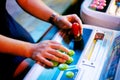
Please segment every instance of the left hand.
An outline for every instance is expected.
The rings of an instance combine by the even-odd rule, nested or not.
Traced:
[[[61,50],[67,53],[69,52],[69,49],[68,49],[61,44],[55,41],[50,40],[46,40],[35,44],[32,44],[32,49],[33,47],[30,57],[31,58],[37,62],[42,65],[47,65],[45,66],[53,67],[54,66],[52,62],[51,61],[51,60],[56,61],[61,63],[65,63],[68,59],[69,61],[69,56],[66,54],[64,54],[57,50]]]
[[[82,23],[79,17],[75,14],[70,14],[72,15],[59,16],[57,16],[55,23],[59,28],[64,29],[68,29],[72,28],[72,23],[76,22],[79,23],[80,27],[80,34],[82,34]]]

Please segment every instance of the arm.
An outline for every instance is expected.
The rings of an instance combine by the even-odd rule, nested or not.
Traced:
[[[32,44],[30,43],[17,40],[13,39],[0,35],[0,52],[9,54],[19,56],[30,57],[30,55],[32,52]],[[28,46],[29,46],[29,47],[28,48]]]
[[[62,63],[69,59],[69,58],[70,57],[65,54],[63,54],[56,50],[61,50],[67,52],[69,52],[69,50],[63,46],[61,44],[54,41],[50,41],[50,40],[43,41],[39,43],[34,44],[26,42],[13,39],[0,35],[0,52],[4,53],[18,56],[22,56],[31,58],[36,61],[40,63],[41,64],[43,63],[48,66],[52,67],[53,65],[54,64],[50,61],[48,59],[60,62]]]
[[[42,20],[47,21],[49,20],[50,16],[54,13],[58,14],[56,12],[51,9],[41,0],[17,0],[18,4],[26,11],[36,17]]]
[[[45,3],[41,1],[43,0],[17,0],[18,4],[26,11],[36,17],[40,19],[48,22],[50,18],[54,13],[55,15],[55,16],[53,20],[53,23],[59,27],[60,28],[64,29],[68,29],[72,27],[72,23],[74,22],[78,22],[80,25],[80,31],[82,35],[82,23],[78,16],[75,14],[68,15],[64,16],[60,15],[50,8],[45,4],[43,4]]]

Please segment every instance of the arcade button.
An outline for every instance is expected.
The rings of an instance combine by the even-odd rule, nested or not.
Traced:
[[[68,64],[69,64],[73,62],[74,60],[71,56],[70,59],[65,62]]]
[[[92,4],[100,5],[99,4],[101,3],[98,1],[93,1]]]
[[[50,62],[52,62],[54,67],[58,66],[59,62],[51,60],[53,61]]]
[[[54,66],[55,67],[59,65],[59,67],[61,69],[62,68],[63,69],[64,67],[67,68],[66,64],[69,64],[72,63],[74,61],[73,58],[71,56],[73,56],[75,53],[73,50],[71,50],[67,53],[61,50],[57,50],[60,51],[61,53],[63,53],[63,54],[67,54],[68,56],[70,56],[70,59],[65,62],[66,64],[61,64],[58,62],[53,60],[50,61],[53,63]],[[60,65],[59,64],[60,64]]]
[[[106,3],[100,3],[99,6],[101,6],[105,7],[106,5]]]
[[[64,70],[68,69],[68,65],[64,63],[63,64],[59,64],[58,68],[60,69],[58,70]]]
[[[69,78],[73,78],[74,76],[74,72],[71,71],[67,71],[66,73],[66,77]]]
[[[103,10],[105,8],[102,6],[97,6],[98,11],[99,10]]]
[[[90,8],[96,10],[96,9],[99,10],[103,10],[106,5],[106,0],[92,0],[94,1],[90,4]]]
[[[78,71],[80,71],[80,68],[79,70],[76,68],[70,68],[72,69],[65,70],[60,79],[61,80],[75,80],[76,76],[77,78]]]
[[[75,54],[74,50],[71,50],[67,53],[61,50],[57,50],[64,54],[67,54],[69,56],[73,56]]]
[[[67,53],[69,56],[72,56],[76,53],[72,50],[71,50]]]
[[[96,4],[90,4],[90,8],[95,10],[97,6]]]
[[[106,0],[101,0],[98,2],[105,3],[106,3]]]

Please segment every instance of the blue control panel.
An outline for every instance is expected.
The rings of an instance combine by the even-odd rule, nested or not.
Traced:
[[[72,56],[74,60],[74,62],[69,65],[69,70],[65,70],[63,76],[62,75],[61,80],[66,80],[67,77],[64,76],[66,75],[64,75],[66,71],[72,70],[75,74],[76,75],[77,75],[78,69],[74,67],[75,68],[70,68],[73,66],[77,64],[82,52],[85,46],[86,45],[89,38],[92,32],[92,29],[88,29],[84,28],[83,31],[82,40],[83,38],[82,42],[77,42],[77,45],[74,41],[74,39],[71,39],[71,41],[68,35],[65,36],[65,41],[63,37],[62,44],[69,48],[74,49],[75,53],[75,54],[76,55]],[[44,69],[44,70],[40,76],[39,76],[38,80],[57,80],[58,74],[59,76],[60,70],[57,68],[59,67],[56,67],[52,69]],[[69,77],[67,80],[75,80],[73,79],[69,79]],[[74,48],[77,46],[79,46],[79,48]],[[82,46],[83,48],[81,48]]]
[[[64,70],[61,70],[57,67],[59,66],[52,68],[45,68],[36,63],[29,72],[26,76],[24,80],[101,80],[110,79],[118,80],[120,72],[119,73],[120,67],[119,69],[120,64],[120,60],[119,62],[120,56],[119,57],[120,47],[120,32],[118,31],[107,29],[89,25],[84,25],[83,30],[82,40],[76,42],[71,36],[67,34],[67,32],[62,31],[58,31],[56,35],[53,38],[53,40],[55,40],[59,42],[65,46],[70,49],[73,49],[75,52],[75,54],[71,57],[75,60],[70,64],[68,64],[68,69]],[[68,77],[66,74],[69,72],[73,72],[70,74],[75,75],[72,77]]]

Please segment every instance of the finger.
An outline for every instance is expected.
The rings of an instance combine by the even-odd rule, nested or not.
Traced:
[[[37,62],[43,63],[48,66],[51,67],[53,67],[53,63],[50,61],[39,55],[37,55],[36,58],[37,58]]]
[[[77,21],[79,23],[80,27],[80,32],[82,35],[83,29],[82,31],[83,27],[82,23],[79,17],[75,14],[73,14],[73,20],[74,18],[76,22]]]
[[[68,20],[66,16],[61,16],[63,17],[59,17],[57,20],[57,22],[61,22],[62,24],[62,28],[65,29],[69,29],[73,26],[72,25]]]
[[[36,63],[44,67],[45,67],[45,64],[41,62],[39,62],[37,61]]]
[[[52,40],[46,40],[42,42],[46,43],[50,43],[57,44],[61,44],[56,41]]]
[[[71,24],[68,20],[64,19],[63,21],[65,26],[62,27],[65,29],[70,29],[72,26],[72,22]]]
[[[50,44],[60,45],[60,43],[56,41],[52,40],[47,40],[47,42],[50,46]]]
[[[65,54],[64,54],[57,50],[52,49],[48,51],[50,52],[49,53],[54,55],[65,60],[69,60],[69,56]]]
[[[69,15],[67,16],[69,20],[71,23],[78,22],[80,26],[80,34],[84,33],[83,32],[82,28],[83,29],[82,25],[83,27],[82,22],[79,17],[75,14],[71,14],[73,15]]]
[[[58,61],[56,62],[64,63],[66,60],[62,58],[54,56],[54,55],[48,53],[46,57],[47,58],[51,60]]]
[[[52,49],[59,50],[63,51],[67,53],[69,52],[69,49],[65,47],[61,44],[51,44],[50,46]]]

